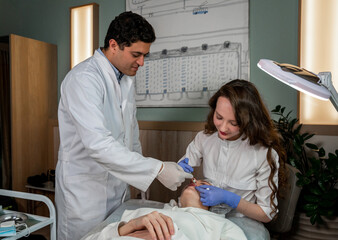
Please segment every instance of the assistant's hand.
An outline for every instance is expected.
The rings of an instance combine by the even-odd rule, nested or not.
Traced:
[[[195,187],[200,193],[200,199],[203,205],[206,206],[214,206],[219,204],[224,203],[228,205],[233,208],[237,208],[241,198],[240,196],[236,194],[231,192],[214,186],[206,185],[203,185]]]
[[[179,162],[178,165],[182,167],[184,171],[188,173],[192,173],[194,170],[188,163],[189,159],[187,158],[185,158],[185,159]]]
[[[193,178],[192,174],[191,174],[184,172],[182,168],[175,162],[163,162],[163,167],[162,171],[158,174],[157,179],[166,187],[173,191],[176,191],[179,186],[184,182],[186,178],[190,178],[189,179]]]
[[[148,235],[146,231],[143,231],[146,229],[151,237],[151,239],[171,239],[171,235],[175,235],[174,225],[172,219],[169,217],[156,211],[154,211],[148,214],[131,220],[127,223],[119,228],[119,232],[120,236],[126,236],[126,235],[130,236],[134,233],[138,235],[139,234],[146,236]],[[137,233],[139,230],[143,230]]]

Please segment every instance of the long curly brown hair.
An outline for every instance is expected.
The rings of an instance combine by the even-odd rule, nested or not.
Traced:
[[[225,84],[210,98],[209,105],[211,109],[208,115],[204,133],[211,134],[218,131],[214,124],[213,119],[217,102],[219,97],[224,97],[230,100],[238,126],[240,130],[240,134],[244,136],[243,140],[247,138],[249,139],[249,144],[252,145],[260,144],[268,149],[267,154],[267,160],[271,170],[268,181],[269,187],[271,188],[272,192],[270,196],[270,206],[272,207],[273,211],[271,215],[277,211],[277,207],[273,200],[276,198],[276,193],[286,185],[286,168],[285,166],[286,154],[281,142],[281,137],[278,131],[275,127],[268,111],[262,100],[258,91],[254,84],[245,80],[236,79]],[[279,168],[278,170],[272,155],[272,148],[276,151],[279,157]],[[278,172],[278,188],[273,178],[277,170]]]

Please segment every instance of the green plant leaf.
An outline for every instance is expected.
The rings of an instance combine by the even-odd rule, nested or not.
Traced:
[[[305,145],[309,148],[315,151],[318,151],[318,149],[317,145],[310,143],[306,143]]]
[[[296,135],[295,137],[295,141],[297,144],[297,146],[298,144],[300,148],[304,143],[304,140],[301,135]]]
[[[333,179],[337,179],[337,177],[333,177],[331,174],[328,174],[320,176],[321,181],[326,182],[324,183],[330,184],[335,180]]]
[[[324,182],[320,180],[318,181],[318,185],[323,192],[326,192],[327,188],[325,182]]]
[[[296,142],[295,141],[293,145],[294,147],[294,151],[297,153],[301,153],[302,147],[301,149],[301,145]]]
[[[314,213],[315,215],[317,211],[306,211],[305,213],[307,217],[310,217],[314,215]]]
[[[336,160],[338,161],[338,156],[332,153],[328,153],[328,155],[329,159]]]
[[[337,172],[338,168],[338,159],[337,159],[334,157],[336,156],[331,153],[329,153],[327,159],[324,159],[324,162],[328,170],[331,170],[331,172]]]
[[[311,178],[314,174],[317,170],[318,172],[318,169],[314,168],[310,168],[310,170],[309,168],[305,174],[305,176]]]
[[[280,110],[281,113],[283,114],[285,110],[285,107],[282,107]]]
[[[302,175],[301,178],[300,176],[296,183],[297,185],[298,186],[303,187],[311,183],[311,180],[308,178]]]
[[[318,203],[320,201],[320,197],[316,196],[318,195],[312,195],[306,194],[303,196],[305,200],[311,203]]]
[[[305,204],[304,206],[304,210],[309,211],[315,211],[318,207],[318,205],[317,204],[313,204],[309,203],[310,204]]]
[[[277,105],[272,113],[280,117],[272,121],[282,137],[282,143],[287,155],[287,161],[294,167],[298,169],[301,173],[295,173],[298,178],[297,185],[302,187],[300,198],[300,205],[304,209],[312,224],[324,222],[321,216],[337,215],[338,195],[338,191],[337,187],[338,183],[338,149],[333,153],[328,153],[327,157],[325,157],[325,150],[310,142],[307,142],[316,134],[312,134],[300,131],[303,125],[299,123],[299,119],[290,117],[292,111],[287,111],[287,109],[281,105]],[[315,156],[312,152],[318,153]]]
[[[299,124],[298,126],[294,131],[295,134],[299,134],[300,131],[302,127],[302,124]],[[299,120],[297,119],[293,119],[297,121],[295,123]]]
[[[311,224],[314,225],[316,223],[321,224],[325,223],[324,222],[320,215],[318,214],[314,214],[310,219]]]
[[[285,117],[286,118],[288,119],[292,111],[289,111]]]
[[[314,215],[310,217],[310,221],[313,226],[315,224],[317,220],[317,216],[319,215],[315,214]]]
[[[314,136],[316,134],[311,134],[305,133],[302,135],[305,141],[308,140]]]
[[[315,186],[316,187],[313,187],[309,188],[309,191],[314,194],[317,195],[321,195],[322,193],[321,189],[320,188]]]
[[[325,155],[325,150],[322,148],[320,148],[318,153],[320,158],[324,157]]]
[[[299,172],[297,172],[296,175],[298,179],[299,179],[303,178],[303,174]]]

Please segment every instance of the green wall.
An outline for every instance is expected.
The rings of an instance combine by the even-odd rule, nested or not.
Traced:
[[[297,92],[276,80],[257,68],[257,62],[262,58],[266,58],[282,62],[297,64],[298,38],[298,1],[294,0],[251,0],[250,6],[250,79],[258,88],[261,93],[266,104],[271,109],[278,104],[285,106],[296,114],[297,106]],[[83,0],[0,0],[0,36],[8,35],[12,33],[23,36],[55,44],[58,46],[58,81],[59,87],[69,68],[70,63],[69,54],[69,7],[81,5],[94,2]],[[161,121],[204,121],[208,112],[208,108],[138,108],[138,120]],[[100,45],[102,46],[107,29],[112,19],[117,15],[125,10],[125,0],[96,0],[95,2],[99,4],[99,37]]]
[[[69,8],[94,2],[94,1],[99,4],[99,40],[100,44],[103,43],[106,32],[111,21],[114,17],[125,10],[125,0],[44,0],[0,0],[0,36],[9,35],[11,33],[34,39],[43,41],[57,45],[58,49],[58,83],[60,84],[67,73],[70,69],[70,12]]]

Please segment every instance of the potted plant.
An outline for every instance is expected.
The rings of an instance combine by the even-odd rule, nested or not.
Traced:
[[[297,124],[299,119],[290,117],[291,111],[287,113],[285,112],[285,108],[278,105],[270,112],[280,117],[276,120],[273,120],[283,139],[283,143],[287,153],[287,159],[288,163],[295,167],[300,171],[297,175],[298,179],[297,183],[302,189],[299,199],[297,209],[306,213],[306,216],[309,217],[312,225],[325,224],[327,222],[323,220],[324,216],[326,220],[338,215],[338,191],[337,187],[338,179],[338,149],[334,153],[330,153],[326,156],[325,150],[307,141],[315,135],[301,132],[302,124]]]

